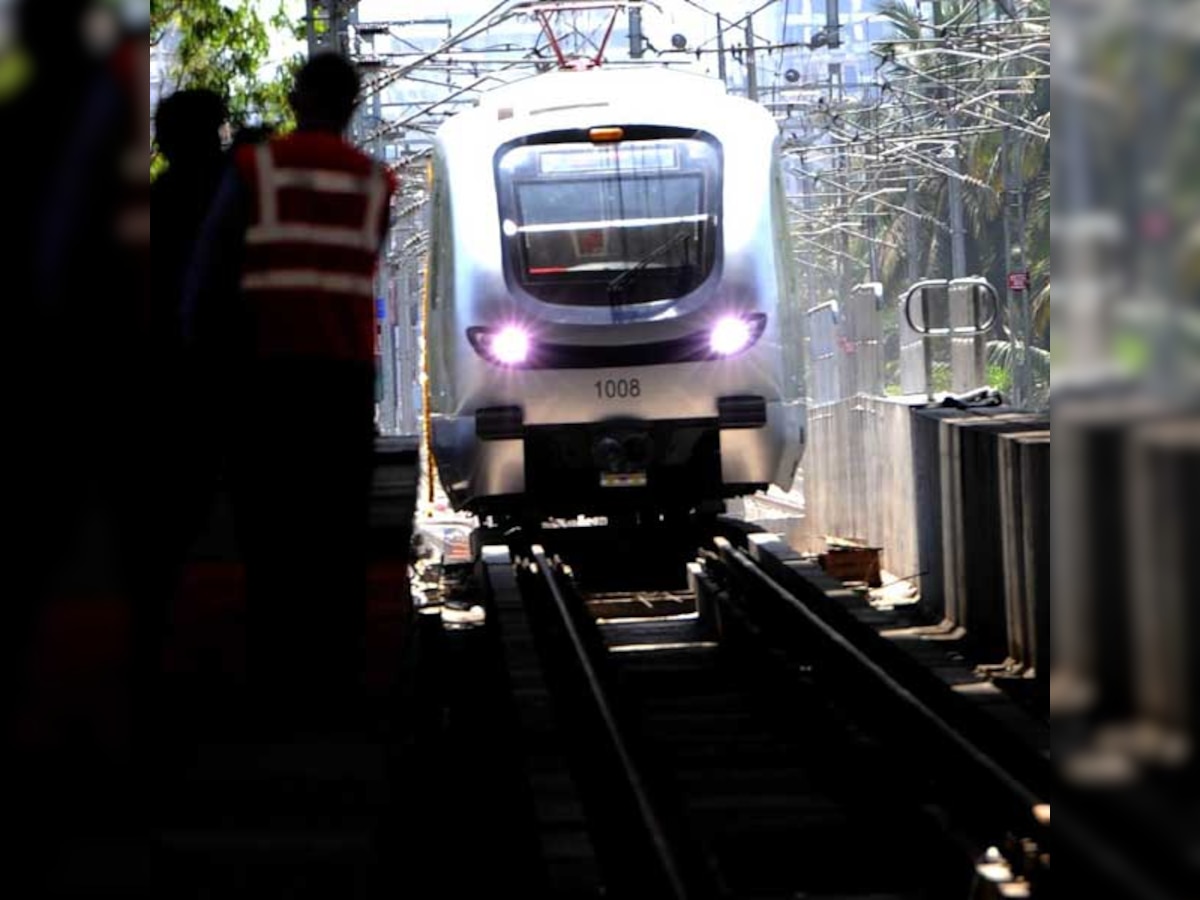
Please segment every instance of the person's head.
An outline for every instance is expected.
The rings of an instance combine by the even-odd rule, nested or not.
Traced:
[[[296,116],[298,129],[343,132],[348,126],[358,102],[360,79],[353,65],[343,57],[333,52],[323,52],[310,58],[297,75],[295,85],[289,99]]]
[[[190,89],[177,92],[165,98],[159,103],[155,117],[156,137],[160,150],[171,164],[211,158],[221,153],[221,129],[226,117],[223,99],[213,91],[201,89]]]

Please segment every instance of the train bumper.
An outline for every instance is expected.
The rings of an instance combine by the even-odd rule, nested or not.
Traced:
[[[789,488],[800,453],[802,415],[798,406],[754,398],[723,398],[716,418],[642,420],[625,418],[588,423],[531,424],[523,422],[518,407],[483,410],[472,416],[433,418],[434,450],[444,487],[454,506],[480,512],[535,511],[544,516],[570,516],[633,508],[688,508],[706,501],[750,493],[773,482]]]

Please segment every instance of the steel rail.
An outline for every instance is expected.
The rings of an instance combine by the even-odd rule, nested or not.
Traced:
[[[621,767],[634,796],[642,822],[653,842],[656,855],[673,897],[684,898],[689,896],[679,865],[667,840],[664,829],[652,805],[643,779],[622,736],[616,718],[554,572],[554,568],[547,558],[543,546],[534,544],[531,548],[531,553],[566,630],[583,671],[594,702],[603,720],[606,732],[620,761]]]
[[[806,620],[809,625],[850,658],[861,670],[869,673],[882,687],[911,711],[923,719],[984,772],[1027,812],[1029,828],[1036,832],[1045,830],[1037,818],[1037,810],[1051,802],[1015,776],[989,754],[955,728],[898,680],[759,566],[753,559],[740,549],[729,544],[725,554],[744,570],[785,601]]]

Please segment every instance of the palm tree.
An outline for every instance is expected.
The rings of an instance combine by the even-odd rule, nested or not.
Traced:
[[[1037,351],[1048,346],[1050,309],[1049,252],[1049,91],[1041,72],[1015,72],[1016,95],[1006,97],[1003,113],[1008,121],[1032,123],[1028,129],[1006,131],[1000,122],[967,117],[961,124],[979,125],[962,133],[955,148],[961,162],[958,177],[947,172],[948,167],[922,153],[909,179],[915,202],[875,203],[875,236],[879,244],[878,273],[890,296],[895,296],[911,281],[910,270],[920,277],[944,277],[950,269],[950,178],[959,177],[966,232],[965,239],[968,270],[985,275],[995,285],[1004,285],[1009,263],[1005,251],[1005,180],[1006,152],[1019,161],[1018,182],[1026,202],[1025,233],[1020,236],[1030,274],[1035,345],[1027,355],[1014,340],[1014,322],[1002,321],[990,355],[993,363],[1004,368],[1027,356],[1034,383],[1048,388],[1048,358]],[[878,14],[893,25],[895,39],[881,48],[884,77],[908,84],[909,103],[888,104],[893,120],[909,115],[916,106],[926,115],[924,130],[929,132],[933,109],[941,112],[942,124],[955,105],[952,91],[960,90],[945,77],[945,59],[914,51],[927,46],[931,27],[963,37],[992,5],[981,0],[943,0],[937,25],[925,21],[916,5],[900,0],[884,0]],[[1010,27],[1034,39],[1047,32],[1048,0],[1033,0],[1023,5],[1023,18]],[[1004,75],[1006,86],[1014,82],[1014,72],[1004,64],[984,62],[970,74],[980,82]],[[865,259],[865,242],[860,240],[850,251]],[[916,259],[909,259],[909,246],[916,248]]]

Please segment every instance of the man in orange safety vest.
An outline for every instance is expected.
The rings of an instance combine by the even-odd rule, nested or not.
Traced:
[[[291,100],[299,124],[295,133],[238,148],[232,172],[219,194],[199,244],[184,302],[185,331],[231,410],[236,410],[230,450],[238,535],[247,571],[248,663],[259,701],[254,717],[276,712],[304,715],[352,708],[359,684],[365,615],[366,528],[374,429],[375,273],[396,188],[391,172],[342,138],[358,102],[359,78],[350,63],[338,55],[315,55],[299,72]]]

